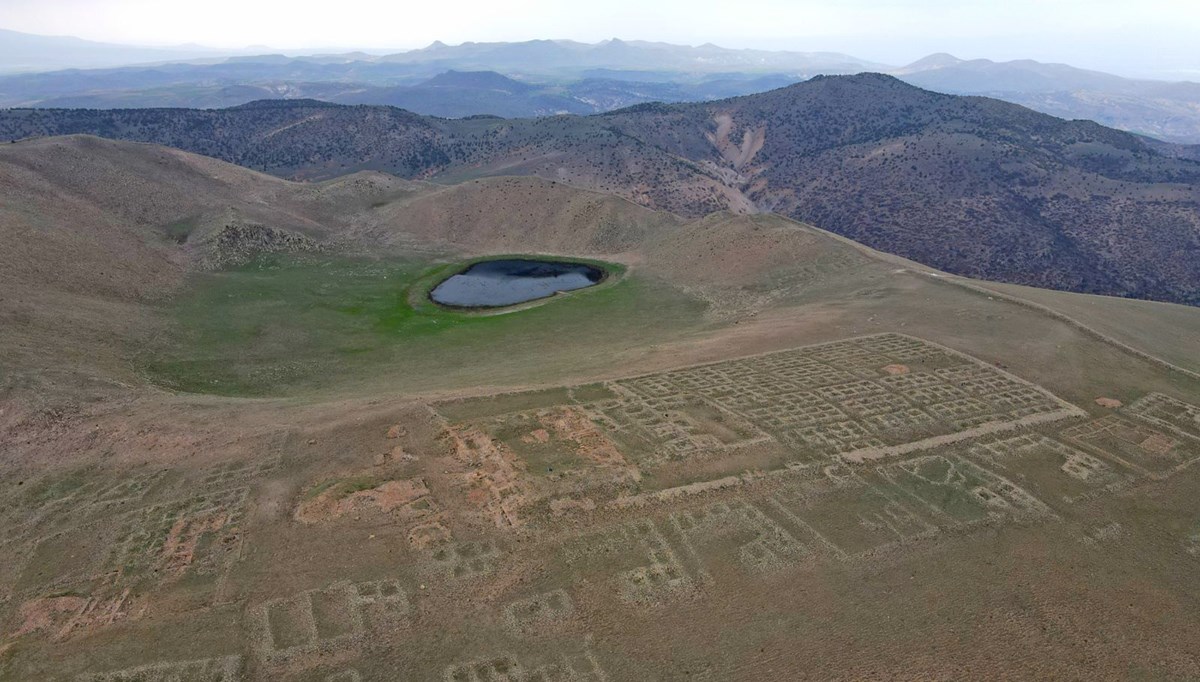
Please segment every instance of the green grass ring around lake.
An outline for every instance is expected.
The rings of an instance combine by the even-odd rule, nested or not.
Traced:
[[[166,330],[154,343],[134,350],[134,362],[148,381],[170,390],[251,397],[296,396],[346,390],[366,382],[380,382],[397,391],[427,390],[486,375],[498,383],[525,383],[567,368],[597,363],[613,348],[653,343],[703,324],[707,303],[661,278],[618,264],[591,259],[519,254],[450,260],[441,257],[401,255],[389,258],[311,255],[272,255],[238,267],[194,273],[180,295],[160,308]],[[481,261],[516,257],[589,264],[609,273],[596,285],[503,308],[453,309],[430,301],[429,291],[448,276]]]

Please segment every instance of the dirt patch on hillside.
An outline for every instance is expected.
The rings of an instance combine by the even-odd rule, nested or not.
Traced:
[[[539,420],[544,428],[536,430],[529,435],[538,442],[546,443],[550,438],[551,433],[556,440],[570,441],[575,444],[575,453],[584,459],[599,465],[606,466],[629,467],[629,463],[611,440],[599,430],[586,413],[576,407],[563,407],[539,415]]]
[[[21,624],[13,634],[12,638],[41,633],[56,641],[63,640],[75,634],[94,630],[108,626],[128,616],[131,610],[130,590],[126,589],[121,594],[106,598],[86,597],[75,595],[66,595],[38,598],[24,602],[18,609],[17,619]]]
[[[524,464],[512,450],[503,444],[497,442],[477,427],[461,426],[447,428],[445,435],[455,459],[470,470],[461,477],[468,501],[483,510],[499,528],[516,527],[522,525],[516,511],[529,499],[530,492],[523,480]]]
[[[1096,404],[1102,407],[1113,409],[1118,408],[1123,406],[1122,401],[1113,398],[1105,397],[1098,397],[1094,400]]]
[[[381,482],[367,478],[351,478],[325,484],[325,488],[315,495],[302,501],[297,507],[293,518],[305,524],[313,524],[348,516],[358,516],[367,512],[420,516],[432,510],[432,504],[428,497],[430,492],[422,478],[391,480]]]
[[[63,624],[85,608],[89,600],[79,596],[59,596],[36,599],[24,602],[19,608],[18,620],[21,624],[13,635],[18,637],[37,632],[45,632],[55,636],[61,629]]]
[[[1139,447],[1144,451],[1157,456],[1165,456],[1169,455],[1172,449],[1177,445],[1177,441],[1161,434],[1156,433],[1148,437],[1140,443]]]
[[[730,138],[736,127],[731,114],[717,114],[713,119],[717,126],[716,131],[707,135],[708,139],[734,168],[740,170],[752,161],[757,154],[762,148],[765,141],[765,125],[754,129],[744,129],[739,143]]]
[[[413,549],[422,550],[449,542],[453,537],[452,531],[440,522],[436,521],[415,526],[410,529],[408,535],[408,540]]]
[[[549,442],[550,438],[549,432],[543,428],[538,428],[521,438],[523,441],[529,443],[545,443]]]
[[[180,517],[172,526],[163,545],[161,563],[162,569],[167,575],[176,576],[182,575],[194,561],[197,550],[204,538],[213,534],[219,534],[230,525],[230,515],[226,512],[216,512],[192,517]],[[229,551],[236,546],[240,538],[240,533],[233,531],[219,536],[217,543],[219,548]]]

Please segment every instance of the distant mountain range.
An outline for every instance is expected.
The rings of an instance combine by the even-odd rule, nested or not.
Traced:
[[[379,63],[430,67],[435,69],[494,70],[509,74],[577,78],[597,69],[642,72],[664,72],[676,74],[705,74],[739,72],[764,73],[792,72],[797,74],[848,73],[882,69],[884,65],[837,53],[729,49],[710,44],[694,47],[655,42],[612,39],[593,44],[564,40],[536,40],[513,43],[465,43],[453,47],[437,41],[425,48],[379,57]]]
[[[0,29],[0,74],[47,71],[72,68],[101,68],[127,66],[133,64],[222,58],[237,54],[245,54],[249,50],[224,50],[195,45],[185,45],[165,47],[146,47],[96,42],[68,36],[47,36]]]
[[[1154,136],[1164,140],[1192,143],[1200,142],[1200,83],[1127,79],[1109,74],[1081,69],[1062,64],[1049,64],[1028,60],[997,62],[985,59],[961,60],[945,53],[931,56],[891,72],[909,83],[940,92],[989,96],[1021,104],[1035,110],[1066,118],[1094,120],[1109,126]]]
[[[359,170],[382,170],[405,177],[456,182],[487,175],[534,175],[623,196],[640,204],[695,217],[719,210],[777,212],[954,273],[1052,288],[1200,304],[1200,166],[1193,148],[1153,141],[1084,121],[1066,121],[995,99],[936,94],[879,74],[816,78],[761,94],[697,104],[644,104],[600,115],[528,119],[472,118],[455,120],[426,117],[393,107],[336,105],[312,100],[256,102],[228,109],[14,110],[0,112],[0,139],[83,133],[177,147],[289,178],[328,178]],[[429,87],[514,87],[492,75],[457,75],[435,80]]]
[[[595,44],[558,40],[538,40],[515,43],[465,43],[454,47],[437,42],[425,48],[381,56],[359,52],[290,56],[280,54],[246,55],[203,61],[0,76],[0,107],[130,108],[143,107],[223,108],[261,99],[317,99],[336,103],[398,106],[423,114],[454,118],[484,114],[511,117],[597,113],[646,102],[695,102],[761,92],[819,75],[887,72],[920,87],[944,93],[991,96],[1064,118],[1088,120],[1174,142],[1200,144],[1200,84],[1130,79],[1064,65],[1028,61],[961,60],[946,54],[933,55],[903,67],[894,67],[836,53],[733,50],[707,45],[696,47],[614,39]],[[122,58],[140,61],[184,59],[187,49],[124,52],[92,42],[72,52],[69,39],[47,38],[41,53],[37,36],[0,32],[0,65],[40,59],[49,64],[76,55],[94,55],[87,63],[100,67]]]
[[[54,96],[36,103],[38,107],[99,109],[169,107],[200,108],[223,108],[263,99],[314,99],[334,103],[396,106],[421,114],[450,118],[484,115],[519,117],[598,113],[641,103],[703,101],[761,92],[797,82],[801,78],[782,75],[757,76],[738,74],[716,75],[689,82],[640,82],[611,77],[593,77],[560,84],[519,81],[492,71],[447,71],[414,84],[381,85],[336,81],[276,81],[260,83],[216,83],[205,85],[165,85],[143,89]],[[91,72],[78,72],[70,77],[85,80]],[[48,81],[41,86],[58,88]],[[127,72],[113,78],[127,78]]]
[[[294,74],[299,65],[353,65],[357,70],[371,63],[382,67],[361,72],[360,82],[377,83],[379,78],[426,77],[448,70],[496,70],[510,75],[573,79],[593,75],[591,71],[628,71],[650,74],[706,74],[740,72],[760,73],[847,73],[885,69],[886,65],[838,53],[727,49],[715,45],[687,46],[656,42],[612,39],[593,44],[564,40],[533,40],[521,42],[465,43],[451,47],[437,40],[425,48],[387,54],[356,52],[289,56],[244,50],[220,50],[198,46],[150,48],[97,43],[76,38],[43,36],[0,30],[0,73],[42,72],[56,68],[96,68],[130,66],[152,62],[183,62],[228,57],[221,65],[289,66]],[[330,75],[318,69],[311,73]]]

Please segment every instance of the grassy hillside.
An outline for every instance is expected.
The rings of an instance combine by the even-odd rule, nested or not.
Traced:
[[[1075,318],[1001,294],[1017,288],[963,280],[776,215],[719,212],[691,220],[539,178],[499,176],[446,187],[366,172],[323,183],[293,183],[181,151],[76,136],[0,147],[0,641],[0,680],[84,679],[200,681],[458,679],[724,680],[996,677],[1193,679],[1200,676],[1193,645],[1200,543],[1195,467],[1200,465],[1200,379],[1161,361],[1183,351],[1198,325],[1194,307],[1048,293],[1043,300]],[[427,288],[475,257],[549,253],[607,264],[613,276],[598,286],[511,309],[474,315],[431,306]]]
[[[1191,372],[1200,372],[1200,356],[1196,351],[1196,341],[1200,336],[1200,315],[1194,307],[1131,301],[1109,297],[1073,294],[1048,290],[995,283],[986,283],[987,288],[1044,306],[1071,318],[1088,327],[1144,352],[1150,353]]]
[[[268,257],[231,270],[195,275],[185,284],[186,290],[166,309],[175,327],[137,359],[150,381],[175,390],[228,395],[277,395],[367,383],[397,391],[443,390],[464,385],[534,381],[570,370],[601,369],[620,348],[645,346],[704,328],[705,304],[665,281],[611,265],[614,281],[600,288],[570,293],[570,303],[555,300],[507,314],[484,315],[443,309],[426,300],[428,290],[460,265],[405,259],[374,260],[310,257]],[[540,359],[537,368],[500,361],[488,351],[498,339]]]
[[[265,101],[225,110],[11,110],[0,114],[0,139],[79,132],[170,145],[289,178],[327,178],[358,170],[382,170],[408,177],[453,182],[492,175],[535,175],[621,196],[645,206],[695,217],[723,209],[742,213],[773,211],[944,270],[974,277],[1059,289],[1194,304],[1200,301],[1200,274],[1193,265],[1200,251],[1200,164],[1182,150],[1086,122],[1067,122],[993,99],[932,94],[882,75],[819,78],[770,92],[702,104],[644,105],[597,116],[507,120],[489,118],[453,121],[422,117],[389,107],[337,106],[310,101]]]

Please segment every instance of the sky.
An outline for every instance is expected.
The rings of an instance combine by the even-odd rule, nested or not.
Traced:
[[[740,0],[736,2],[709,0],[451,0],[335,0],[0,0],[0,28],[50,35],[70,35],[99,41],[146,45],[197,44],[227,48],[261,45],[286,50],[369,48],[411,49],[439,40],[448,43],[563,38],[592,42],[614,37],[697,45],[710,42],[726,47],[842,52],[887,64],[902,65],[934,52],[949,52],[961,58],[1038,59],[1125,74],[1200,78],[1200,0]]]

